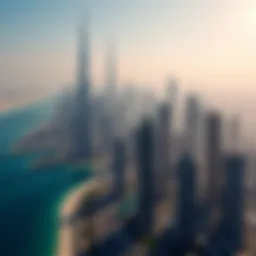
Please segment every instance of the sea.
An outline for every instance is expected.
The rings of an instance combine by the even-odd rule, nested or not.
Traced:
[[[37,103],[21,108],[8,111],[0,114],[0,256],[55,256],[58,245],[58,233],[60,225],[59,212],[61,204],[72,190],[83,182],[91,177],[90,171],[83,171],[77,169],[70,164],[52,166],[39,171],[33,168],[35,159],[42,157],[46,152],[29,153],[19,152],[15,152],[13,149],[16,143],[24,136],[35,129],[42,123],[50,119],[54,112],[56,101],[51,99],[43,102]]]

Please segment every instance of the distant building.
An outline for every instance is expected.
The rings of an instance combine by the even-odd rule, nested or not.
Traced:
[[[154,161],[154,130],[152,121],[144,120],[140,126],[137,135],[137,153],[138,175],[138,185],[139,215],[141,227],[142,232],[149,235],[152,230],[153,226],[154,214],[154,208],[155,202],[154,198],[155,194],[155,184]]]
[[[142,91],[141,103],[142,107],[142,115],[151,116],[155,115],[154,114],[154,111],[156,107],[157,102],[154,92],[149,88],[147,88]]]
[[[103,125],[102,122],[104,117],[103,114],[103,104],[104,100],[102,96],[97,95],[93,95],[92,102],[91,107],[92,105],[91,114],[92,116],[91,121],[92,125],[91,126],[92,130],[93,146],[94,155],[98,155],[96,156],[102,155],[104,147],[102,142],[104,138],[103,139],[104,134],[104,130],[102,126]]]
[[[249,150],[245,153],[247,157],[246,169],[245,174],[245,188],[248,192],[253,193],[255,193],[256,189],[256,167],[255,169],[256,163],[256,153],[254,149],[250,149],[252,150]]]
[[[73,112],[71,120],[72,140],[72,154],[74,158],[79,159],[87,159],[91,157],[93,153],[92,150],[92,132],[91,125],[92,125],[90,88],[91,84],[90,80],[89,69],[90,64],[89,59],[89,53],[88,44],[87,31],[85,31],[84,25],[81,25],[79,33],[79,38],[77,76],[77,88],[75,93],[74,104]]]
[[[227,138],[228,139],[227,144],[228,152],[232,154],[238,154],[241,148],[240,142],[241,144],[240,137],[240,128],[241,130],[239,116],[234,116],[229,120],[227,130],[225,135]]]
[[[104,96],[105,96],[104,105],[104,116],[103,121],[106,129],[104,133],[103,144],[104,142],[104,147],[106,152],[109,152],[113,146],[114,140],[114,138],[116,135],[118,127],[117,126],[117,119],[119,122],[117,115],[118,114],[117,107],[117,97],[116,74],[116,62],[114,52],[114,46],[110,45],[107,50],[106,61],[106,76]]]
[[[125,193],[125,178],[126,158],[125,142],[121,139],[116,139],[113,146],[113,160],[114,188],[114,194],[115,198],[120,199],[122,199]]]
[[[223,189],[224,176],[222,167],[221,154],[221,115],[217,112],[211,112],[207,114],[206,119],[206,165],[207,177],[206,190],[207,204],[209,208],[210,213],[209,228],[209,233],[214,232],[215,228],[219,225],[219,222],[221,218],[221,200]]]
[[[185,115],[185,130],[186,146],[187,150],[194,158],[197,161],[199,157],[199,140],[200,116],[200,112],[199,101],[196,95],[191,94],[186,98]]]
[[[106,59],[106,80],[105,91],[106,99],[109,110],[113,111],[114,105],[116,98],[117,90],[116,71],[116,66],[117,68],[116,62],[115,49],[113,44],[110,44],[107,50]]]
[[[155,158],[156,170],[156,191],[160,197],[165,196],[167,191],[168,182],[171,176],[170,163],[170,158],[171,154],[170,149],[170,127],[171,111],[170,107],[168,103],[162,103],[160,106],[157,117],[155,128],[155,143],[156,147],[155,154],[156,160]]]
[[[244,219],[244,213],[245,209],[244,205],[245,201],[244,194],[245,159],[240,156],[232,155],[234,156],[228,156],[225,163],[226,177],[224,197],[224,206],[223,231],[225,235],[226,241],[229,246],[235,250],[239,250],[242,249],[244,240],[244,227],[243,223]]]
[[[171,143],[170,148],[170,158],[171,174],[172,180],[175,176],[175,168],[177,160],[180,154],[180,149],[182,153],[184,144],[183,134],[181,135],[180,117],[179,98],[179,82],[176,78],[172,78],[168,81],[166,89],[166,97],[167,95],[166,101],[170,103],[169,104],[171,111],[171,117],[169,129],[170,129],[170,139]],[[181,143],[180,145],[180,141],[182,141]]]
[[[166,92],[166,97],[167,95],[166,101],[170,103],[170,106],[172,110],[172,123],[171,127],[170,127],[173,132],[176,133],[178,129],[178,119],[177,121],[178,113],[178,92],[179,94],[178,87],[178,82],[176,79],[172,78],[168,83],[167,85]]]
[[[192,244],[195,233],[196,209],[196,168],[194,162],[190,154],[184,154],[181,159],[178,165],[178,187],[177,216],[179,232],[181,233],[181,238],[183,241],[184,248],[187,245]]]
[[[221,169],[220,171],[221,163],[221,118],[218,112],[212,112],[207,114],[206,121],[206,154],[208,181],[208,196],[209,200],[213,203],[216,201],[218,196],[220,183],[219,182],[222,177],[221,176]]]
[[[113,137],[114,139],[113,132],[113,125],[112,127],[113,122],[111,114],[107,111],[106,111],[103,106],[102,113],[100,122],[101,138],[101,142],[102,152],[105,154],[109,154],[111,151],[113,144]]]

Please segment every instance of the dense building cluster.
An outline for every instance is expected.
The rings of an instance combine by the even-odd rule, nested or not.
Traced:
[[[76,159],[89,159],[96,156],[107,160],[103,167],[105,174],[99,173],[110,183],[109,193],[99,196],[93,194],[81,204],[81,208],[75,215],[75,237],[87,247],[78,246],[77,241],[74,249],[75,255],[185,255],[234,255],[244,249],[244,178],[245,160],[238,148],[239,124],[237,120],[233,122],[230,136],[236,137],[231,140],[229,150],[224,150],[222,140],[223,130],[222,117],[219,112],[204,109],[197,94],[190,94],[186,97],[183,129],[176,129],[178,85],[176,80],[171,79],[164,100],[157,103],[145,93],[140,99],[143,106],[138,107],[138,94],[133,89],[117,94],[114,65],[111,53],[108,63],[108,72],[106,90],[98,97],[90,95],[90,87],[88,49],[84,52],[83,47],[79,47],[77,92],[75,96],[75,107],[70,118],[71,134],[71,151]],[[87,44],[82,35],[80,44]]]
[[[215,255],[233,255],[247,249],[249,241],[253,241],[256,233],[252,226],[248,229],[247,216],[248,211],[246,204],[254,208],[253,185],[245,186],[245,169],[247,160],[240,146],[240,125],[238,116],[232,117],[226,133],[224,127],[225,119],[221,112],[206,108],[197,93],[190,93],[186,95],[182,114],[179,108],[179,82],[173,78],[168,81],[163,100],[157,99],[149,89],[139,89],[132,85],[118,89],[116,78],[116,62],[112,46],[109,51],[107,65],[106,85],[101,93],[93,94],[90,73],[90,55],[87,30],[81,25],[79,36],[77,79],[74,90],[66,92],[60,103],[58,113],[51,122],[21,142],[21,148],[46,147],[58,150],[54,161],[69,161],[92,165],[94,172],[94,178],[101,180],[93,185],[93,190],[85,195],[74,215],[70,217],[73,230],[72,249],[75,256],[92,255]],[[247,170],[253,170],[255,159],[252,154]],[[248,181],[253,184],[253,177]]]

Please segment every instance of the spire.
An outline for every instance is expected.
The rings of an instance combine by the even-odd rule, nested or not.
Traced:
[[[116,134],[117,128],[117,116],[118,112],[116,108],[116,76],[115,69],[116,67],[115,62],[114,45],[115,44],[111,43],[107,45],[106,58],[106,73],[105,90],[104,95],[105,93],[105,107],[104,111],[107,119],[108,119],[108,126],[107,130],[109,130],[107,147],[111,146],[113,142],[113,139]]]
[[[106,75],[106,86],[107,94],[110,96],[108,97],[113,97],[115,92],[116,92],[116,60],[115,47],[114,43],[110,43],[107,48],[107,53],[106,66],[107,64],[106,70],[107,74]]]
[[[88,23],[87,19],[83,18],[81,21],[79,25],[78,44],[78,56],[77,60],[78,60],[77,66],[78,64],[77,70],[78,74],[77,75],[77,80],[78,78],[77,84],[79,88],[84,87],[88,87],[85,89],[89,90],[89,85],[90,67],[89,44],[89,40]]]
[[[83,19],[81,19],[78,29],[78,39],[77,62],[77,87],[75,91],[74,104],[74,109],[72,121],[73,137],[73,153],[75,158],[80,158],[87,159],[91,157],[92,153],[92,143],[91,120],[91,108],[90,85],[90,68],[89,47],[88,38],[89,40],[87,25],[89,24]]]

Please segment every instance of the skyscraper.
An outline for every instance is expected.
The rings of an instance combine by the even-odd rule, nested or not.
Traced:
[[[179,150],[181,146],[180,139],[177,137],[180,137],[180,121],[178,117],[179,117],[179,107],[178,92],[179,94],[178,87],[178,82],[175,78],[171,78],[168,82],[166,90],[166,94],[167,98],[166,101],[170,103],[169,104],[171,111],[171,118],[169,126],[170,131],[170,135],[169,133],[171,143],[170,148],[170,161],[171,169],[174,169],[175,163],[180,153]]]
[[[121,199],[124,195],[125,191],[125,177],[126,157],[125,142],[121,139],[116,139],[113,146],[113,160],[114,188],[114,194],[117,199]]]
[[[77,87],[75,91],[74,108],[71,122],[72,130],[72,144],[73,157],[81,159],[87,159],[92,156],[92,144],[91,121],[91,108],[90,85],[90,68],[88,39],[88,35],[84,23],[80,27],[78,45],[78,52],[77,75]]]
[[[189,94],[186,100],[185,115],[185,132],[186,144],[186,148],[190,154],[194,157],[195,160],[198,160],[199,154],[199,133],[200,117],[199,110],[200,112],[199,106],[199,102],[197,96],[193,94]]]
[[[240,125],[239,116],[234,116],[229,120],[227,130],[225,134],[225,137],[226,135],[228,139],[227,143],[229,153],[239,153],[240,147]]]
[[[209,207],[210,219],[209,223],[210,227],[209,228],[209,232],[213,232],[214,229],[218,226],[221,216],[221,198],[223,190],[224,175],[222,171],[221,154],[221,115],[217,112],[209,112],[206,117],[206,158],[207,182],[206,187],[207,193],[207,203]]]
[[[138,188],[139,210],[139,215],[142,233],[149,234],[152,230],[153,226],[154,208],[155,185],[154,184],[155,177],[154,168],[154,132],[153,125],[152,121],[144,120],[140,126],[137,135],[137,153],[138,175]]]
[[[114,46],[110,45],[107,50],[106,59],[106,76],[104,96],[105,96],[104,103],[104,110],[103,108],[104,116],[104,121],[105,129],[103,141],[103,147],[105,148],[106,152],[111,151],[111,149],[113,145],[113,141],[117,131],[117,111],[116,106],[117,102],[116,79],[116,68],[114,50]]]
[[[177,121],[178,113],[178,82],[176,79],[172,78],[171,78],[167,85],[166,92],[167,97],[166,101],[169,102],[172,110],[172,123],[171,130],[176,131],[177,131],[178,127],[178,119]]]
[[[177,214],[178,226],[181,234],[181,238],[183,241],[183,246],[189,246],[193,241],[194,234],[195,230],[196,198],[195,191],[196,193],[196,168],[192,158],[190,154],[184,154],[181,159],[178,165],[178,201]]]
[[[109,44],[108,49],[107,47],[106,62],[106,82],[105,93],[107,98],[108,104],[112,104],[115,99],[116,93],[117,93],[116,76],[116,60],[114,44]]]
[[[225,163],[226,177],[224,196],[224,207],[223,230],[225,234],[225,239],[229,246],[235,250],[240,250],[243,245],[243,233],[244,225],[243,227],[244,213],[244,171],[245,161],[243,157],[236,155],[228,156]]]
[[[170,126],[171,112],[169,104],[164,102],[160,106],[158,113],[155,130],[155,142],[156,148],[155,152],[156,162],[155,160],[156,166],[156,190],[157,194],[161,197],[166,196],[168,182],[171,176],[170,167],[170,130]]]

